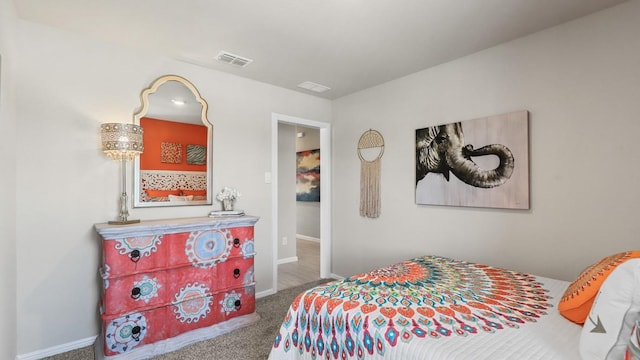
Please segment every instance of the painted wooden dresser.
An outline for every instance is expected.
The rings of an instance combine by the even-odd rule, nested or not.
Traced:
[[[122,225],[96,224],[95,228],[102,240],[102,262],[99,270],[102,280],[100,307],[101,329],[96,345],[97,358],[116,359],[143,359],[174,350],[195,342],[214,337],[258,320],[255,310],[254,251],[254,226],[259,218],[250,216],[241,217],[172,219],[142,222],[138,224]]]

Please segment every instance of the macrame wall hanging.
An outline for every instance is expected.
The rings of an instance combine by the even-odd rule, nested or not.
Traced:
[[[381,205],[380,198],[380,180],[381,158],[384,152],[384,139],[380,132],[370,129],[362,134],[358,142],[358,156],[361,161],[360,198],[360,215],[365,217],[374,218],[379,217]]]

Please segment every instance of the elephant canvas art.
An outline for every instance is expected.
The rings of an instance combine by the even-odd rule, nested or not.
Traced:
[[[416,130],[416,204],[464,206],[522,209],[529,209],[528,111],[519,111],[506,114],[423,128]]]

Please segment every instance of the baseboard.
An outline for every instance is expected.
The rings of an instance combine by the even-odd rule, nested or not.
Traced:
[[[97,336],[93,336],[87,338],[59,345],[25,354],[17,355],[15,359],[18,360],[37,360],[75,350],[88,346],[94,345],[96,341]],[[272,295],[278,293],[272,289],[268,289],[255,294],[256,299]],[[335,279],[341,279],[343,278],[331,273],[330,276]],[[286,262],[297,261],[297,257],[292,258],[282,259],[284,260],[295,259]]]
[[[318,238],[308,236],[299,234],[296,234],[296,238],[302,240],[317,242],[319,243],[320,241],[320,239]]]
[[[255,295],[256,299],[257,299],[271,295],[275,294],[278,292],[273,289],[272,288],[270,289],[259,292],[258,291]]]
[[[60,354],[92,345],[95,343],[97,336],[94,336],[83,339],[64,344],[59,345],[45,349],[36,351],[30,353],[18,355],[16,356],[16,360],[36,360]]]
[[[278,259],[277,263],[278,265],[292,262],[296,262],[298,261],[298,257],[296,256],[287,258],[279,259]]]
[[[338,280],[342,280],[345,279],[345,278],[339,275],[332,273],[330,273],[329,276],[330,278]]]

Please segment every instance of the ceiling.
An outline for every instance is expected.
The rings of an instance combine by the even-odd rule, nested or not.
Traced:
[[[190,63],[330,99],[334,99],[551,27],[621,3],[626,0],[182,0],[14,0],[20,18],[74,32],[79,32],[105,41],[156,53]],[[216,56],[222,50],[254,61],[242,68],[217,61]],[[318,94],[296,87],[305,80],[328,86],[331,90]]]

